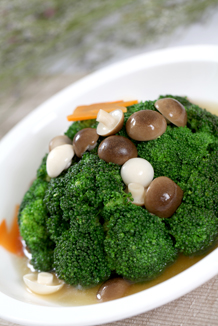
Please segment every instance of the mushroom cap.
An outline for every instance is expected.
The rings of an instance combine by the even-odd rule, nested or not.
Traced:
[[[68,144],[63,144],[65,145],[58,146],[53,149],[48,155],[46,163],[46,167],[48,175],[52,178],[57,177],[61,172],[69,167],[72,161],[74,154],[73,146]]]
[[[183,196],[183,191],[174,181],[167,177],[162,176],[153,180],[150,185],[146,191],[145,196],[145,206],[148,211],[160,217],[165,218],[172,216],[181,203]]]
[[[154,175],[154,170],[151,164],[146,160],[142,158],[131,158],[122,166],[121,171],[121,176],[125,184],[128,185],[131,183],[136,183],[140,184],[144,187],[147,188],[153,179]]]
[[[83,153],[87,150],[90,150],[94,148],[97,144],[98,138],[99,140],[99,135],[97,134],[96,129],[92,128],[85,128],[76,133],[73,139],[73,147],[77,156],[77,157],[81,158]]]
[[[116,164],[121,165],[123,164],[131,158],[137,157],[137,149],[135,145],[134,145],[132,141],[125,137],[116,135],[114,135],[106,138],[101,142],[98,148],[98,154],[99,158],[100,158],[107,162],[112,162]]]
[[[187,113],[184,106],[178,101],[174,99],[170,98],[164,98],[156,101],[154,105],[157,110],[168,120],[175,125],[179,127],[183,127],[186,126],[187,122]]]
[[[102,302],[118,299],[124,296],[124,295],[126,291],[130,285],[130,283],[120,277],[116,277],[108,280],[101,285],[98,291],[97,295],[97,299]]]
[[[23,278],[24,282],[31,291],[37,294],[46,295],[54,293],[58,291],[63,287],[64,283],[63,281],[53,282],[53,276],[52,274],[48,273],[41,273],[37,274],[35,273],[31,273],[23,276]],[[49,274],[51,275],[39,275],[41,274]],[[38,279],[37,277],[38,275]]]
[[[98,121],[98,118],[99,116],[102,112],[103,111],[106,116],[109,115],[113,118],[114,118],[114,121],[111,127],[106,125],[108,124],[100,122],[99,123],[96,130],[97,130],[97,134],[103,136],[108,136],[113,135],[120,131],[122,129],[124,121],[124,115],[122,110],[121,109],[117,109],[109,113],[105,112],[107,111],[100,110],[99,112],[96,120]]]
[[[66,144],[72,144],[72,142],[70,138],[65,135],[60,135],[55,137],[50,141],[49,146],[49,152],[56,147],[59,146]]]
[[[159,113],[155,111],[151,110],[142,110],[132,114],[127,121],[126,126],[126,131],[129,136],[130,137],[135,140],[140,141],[147,141],[152,140],[157,138],[165,132],[167,127],[167,123],[165,118]]]

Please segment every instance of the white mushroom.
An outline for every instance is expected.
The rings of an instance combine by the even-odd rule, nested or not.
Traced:
[[[32,273],[24,275],[23,279],[28,288],[34,293],[43,295],[55,293],[63,287],[64,283],[63,281],[54,282],[54,278],[52,273],[42,272],[37,274],[36,273]]]
[[[66,144],[72,144],[72,142],[70,138],[65,135],[61,135],[54,137],[49,143],[49,152],[55,148],[55,147],[60,146]]]
[[[53,149],[48,155],[46,165],[47,172],[50,177],[53,178],[58,176],[62,171],[66,169],[71,165],[74,154],[73,146],[68,144],[63,144],[65,145],[58,146]]]
[[[121,109],[118,109],[113,111],[109,113],[101,109],[100,109],[97,116],[96,121],[100,122],[99,123],[96,130],[97,130],[97,134],[103,136],[107,136],[116,134],[117,132],[121,130],[124,122],[124,115]]]
[[[135,183],[129,183],[128,186],[128,192],[130,192],[133,198],[133,202],[132,203],[138,206],[142,206],[144,205],[145,189],[141,184]]]
[[[121,169],[121,176],[125,184],[128,185],[131,183],[136,183],[140,184],[144,187],[147,188],[153,179],[154,175],[154,171],[152,165],[146,160],[142,158],[132,158],[130,159],[124,163]]]

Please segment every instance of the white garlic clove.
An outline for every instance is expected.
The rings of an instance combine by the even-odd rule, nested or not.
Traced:
[[[50,177],[53,178],[58,176],[62,171],[66,169],[71,165],[72,159],[74,155],[74,150],[72,145],[68,144],[63,144],[65,145],[58,146],[53,149],[48,155],[46,165],[47,172]]]
[[[33,292],[37,294],[46,295],[54,293],[58,291],[63,287],[64,283],[63,281],[58,281],[60,282],[56,285],[53,281],[53,275],[49,273],[46,273],[42,272],[42,273],[35,274],[37,273],[32,273],[24,275],[23,278],[24,282],[29,289]]]

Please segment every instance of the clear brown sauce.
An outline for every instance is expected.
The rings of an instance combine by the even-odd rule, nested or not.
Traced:
[[[57,303],[61,306],[76,306],[94,304],[98,303],[96,296],[98,290],[100,285],[94,287],[90,289],[78,289],[68,285],[65,285],[59,292],[49,295],[42,297],[49,302],[53,302]],[[176,262],[166,268],[164,272],[158,277],[151,281],[140,283],[132,284],[126,292],[126,296],[145,290],[163,282],[180,273],[184,271],[205,257],[209,253],[213,251],[218,245],[216,245],[210,250],[206,254],[193,257],[188,257],[181,254],[177,258]],[[16,257],[15,261],[16,267],[21,277],[26,274],[31,272],[27,266],[27,259],[25,258]],[[212,113],[217,115],[218,111],[218,104],[212,103],[199,102],[194,100],[190,100],[194,103],[199,105],[200,107],[205,108]]]

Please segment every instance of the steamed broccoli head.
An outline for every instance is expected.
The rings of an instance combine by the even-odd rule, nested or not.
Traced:
[[[44,203],[44,199],[46,191],[48,187],[48,182],[44,181],[43,178],[37,178],[32,184],[29,189],[24,196],[22,202],[20,206],[18,218],[20,230],[20,233],[28,248],[32,256],[31,263],[34,268],[39,271],[48,271],[52,269],[53,261],[53,254],[54,244],[51,239],[46,226],[46,222],[48,217],[48,212]]]
[[[209,133],[204,132],[194,133],[187,127],[176,127],[169,125],[165,133],[156,139],[146,142],[139,142],[137,146],[139,156],[147,160],[152,164],[155,173],[155,177],[162,176],[166,176],[170,178],[176,183],[185,182],[187,181],[192,171],[197,168],[202,159],[208,155],[209,151],[209,147],[214,141],[214,136]]]
[[[178,250],[186,255],[193,255],[202,253],[209,249],[214,242],[217,238],[218,232],[218,219],[213,210],[208,209],[204,208],[200,208],[189,204],[182,203],[173,216],[166,221],[170,227],[169,231],[171,235],[175,238],[175,246]]]
[[[93,286],[109,278],[111,273],[106,260],[104,251],[103,242],[105,236],[101,224],[93,226],[91,230],[88,227],[87,230],[79,228],[75,223],[71,228],[63,233],[60,237],[54,252],[54,267],[59,278],[72,285],[80,285],[84,287],[88,287]]]
[[[52,269],[53,259],[53,254],[54,244],[51,240],[48,231],[46,227],[47,214],[47,210],[42,198],[38,198],[29,202],[21,212],[20,217],[20,233],[32,255],[31,263],[36,270],[47,271]]]
[[[34,180],[32,184],[28,190],[25,194],[23,198],[19,209],[18,218],[18,222],[20,223],[21,214],[26,205],[31,202],[34,201],[39,198],[42,199],[44,198],[48,183],[43,180],[36,178],[38,179]]]
[[[37,179],[41,179],[48,182],[52,179],[48,176],[46,166],[46,162],[48,154],[44,154],[46,155],[44,156],[38,169],[37,170]]]
[[[173,241],[168,233],[164,224],[160,218],[151,214],[146,210],[130,203],[129,204],[115,207],[111,212],[110,221],[106,224],[107,234],[104,243],[109,266],[113,270],[118,274],[129,280],[136,282],[137,281],[149,280],[155,277],[163,271],[167,264],[173,263],[177,256],[177,252],[173,245]]]

